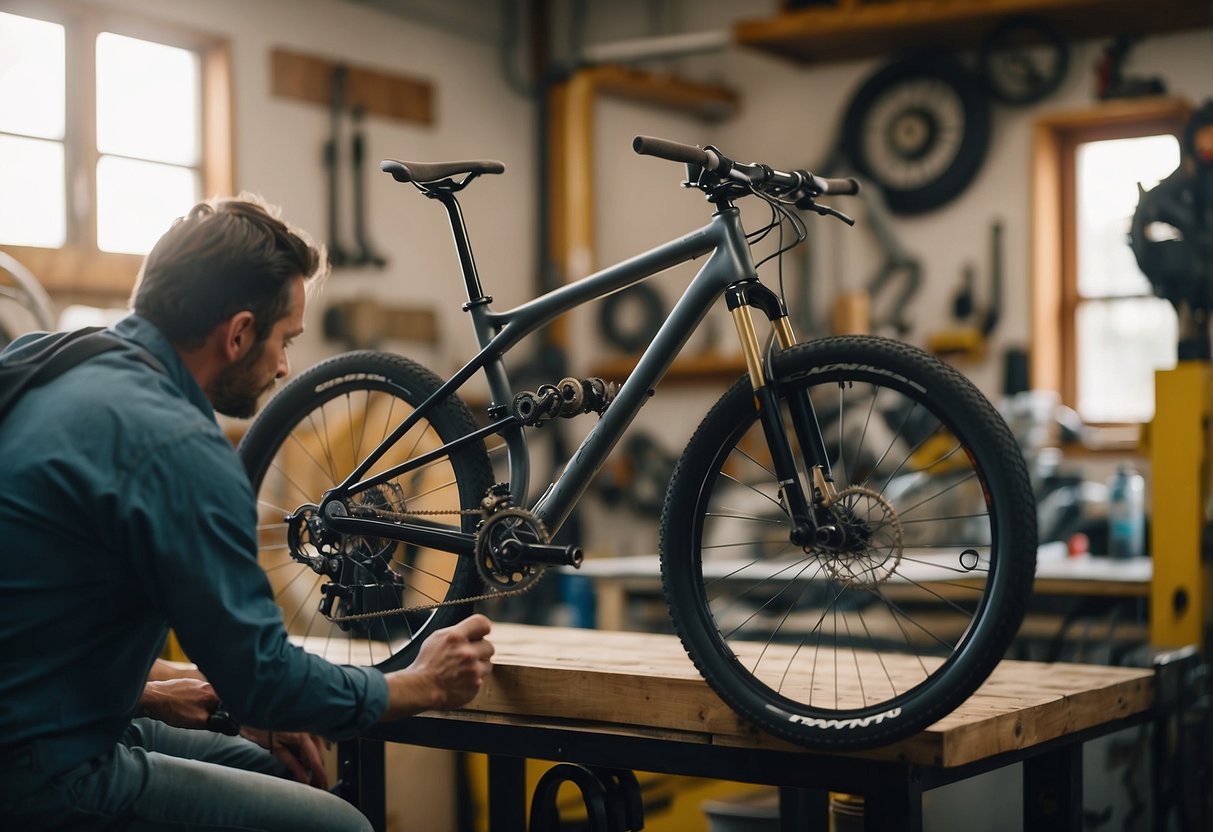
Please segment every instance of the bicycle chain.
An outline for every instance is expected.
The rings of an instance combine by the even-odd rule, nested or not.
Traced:
[[[447,599],[430,604],[423,604],[389,610],[334,617],[328,619],[335,623],[366,620],[438,609],[444,607],[495,600],[519,596],[531,590],[539,581],[542,576],[542,570],[535,580],[526,583],[518,589],[508,590],[498,590],[458,599]],[[406,521],[411,517],[440,515],[483,516],[485,511],[479,509],[421,510],[406,512],[397,512],[384,509],[368,509],[364,507],[355,507],[352,513],[399,521]]]

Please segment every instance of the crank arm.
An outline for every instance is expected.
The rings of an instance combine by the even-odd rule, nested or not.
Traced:
[[[419,520],[405,523],[401,523],[349,516],[340,501],[332,501],[324,507],[324,523],[330,529],[341,534],[384,538],[449,552],[462,556],[472,556],[475,551],[475,535],[452,530],[439,524]]]
[[[530,565],[564,565],[579,568],[584,558],[583,550],[579,546],[530,543],[517,540],[510,540],[502,544],[503,555],[512,562]]]

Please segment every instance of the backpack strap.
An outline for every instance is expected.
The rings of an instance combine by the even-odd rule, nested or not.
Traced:
[[[102,327],[94,326],[48,336],[35,352],[17,359],[0,362],[0,421],[22,395],[31,388],[47,383],[70,369],[99,354],[121,347],[133,348],[138,358],[159,372],[167,372],[162,363],[143,347],[120,338]]]

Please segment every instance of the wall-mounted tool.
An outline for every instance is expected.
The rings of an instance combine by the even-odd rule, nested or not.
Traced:
[[[385,267],[387,261],[375,248],[369,239],[365,224],[366,204],[364,160],[365,160],[365,142],[363,128],[365,112],[361,106],[355,106],[352,112],[353,131],[351,141],[351,149],[353,176],[353,188],[355,239],[357,250],[354,254],[351,265],[371,265],[377,268]]]
[[[975,270],[970,266],[964,270],[961,285],[953,299],[953,317],[960,325],[955,328],[932,334],[927,340],[928,349],[936,354],[950,358],[963,358],[980,361],[984,356],[987,339],[996,327],[1000,317],[1003,279],[1002,249],[1003,227],[1001,221],[995,221],[990,227],[990,265],[989,294],[984,308],[979,309],[975,289],[976,279]]]
[[[386,265],[386,259],[378,253],[370,242],[365,228],[365,187],[364,174],[365,142],[363,127],[365,111],[361,105],[349,109],[347,99],[348,68],[343,65],[335,65],[330,74],[330,135],[324,146],[324,162],[327,174],[328,248],[329,261],[333,268],[354,267],[370,265],[380,268]],[[350,157],[352,168],[352,189],[355,241],[352,247],[342,243],[340,228],[343,158],[342,147],[342,125],[348,110],[351,114],[353,128],[350,140]]]
[[[347,265],[350,258],[345,247],[341,243],[339,233],[340,193],[339,185],[341,124],[343,111],[345,107],[345,92],[348,70],[343,64],[332,68],[330,79],[330,135],[324,146],[324,160],[327,176],[328,235],[327,244],[329,261],[332,267],[339,268]]]
[[[1121,35],[1105,48],[1101,58],[1096,67],[1097,77],[1097,93],[1099,98],[1104,100],[1116,98],[1164,94],[1167,88],[1160,77],[1132,77],[1124,75],[1124,65],[1132,48],[1139,38],[1127,33]]]

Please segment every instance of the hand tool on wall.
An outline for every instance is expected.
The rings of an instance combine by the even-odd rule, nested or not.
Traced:
[[[330,264],[335,268],[347,265],[351,259],[350,255],[340,242],[338,221],[340,201],[339,176],[340,166],[340,132],[342,115],[345,105],[345,95],[348,70],[344,65],[336,65],[330,74],[330,138],[325,142],[324,159],[327,175],[328,229],[327,247]]]
[[[357,249],[350,264],[355,266],[369,264],[381,269],[388,262],[375,248],[368,238],[365,222],[366,196],[364,175],[365,143],[363,129],[364,109],[360,106],[355,106],[352,111],[352,119],[353,129],[351,141],[351,157],[352,161],[355,238]]]
[[[1003,227],[1001,221],[996,220],[990,226],[990,250],[989,295],[983,308],[979,308],[975,294],[975,271],[971,266],[966,268],[962,277],[962,284],[953,300],[953,316],[962,326],[932,334],[928,340],[928,349],[937,354],[949,357],[962,357],[978,360],[984,357],[987,339],[996,327],[1000,317],[1002,296],[1003,270]]]

